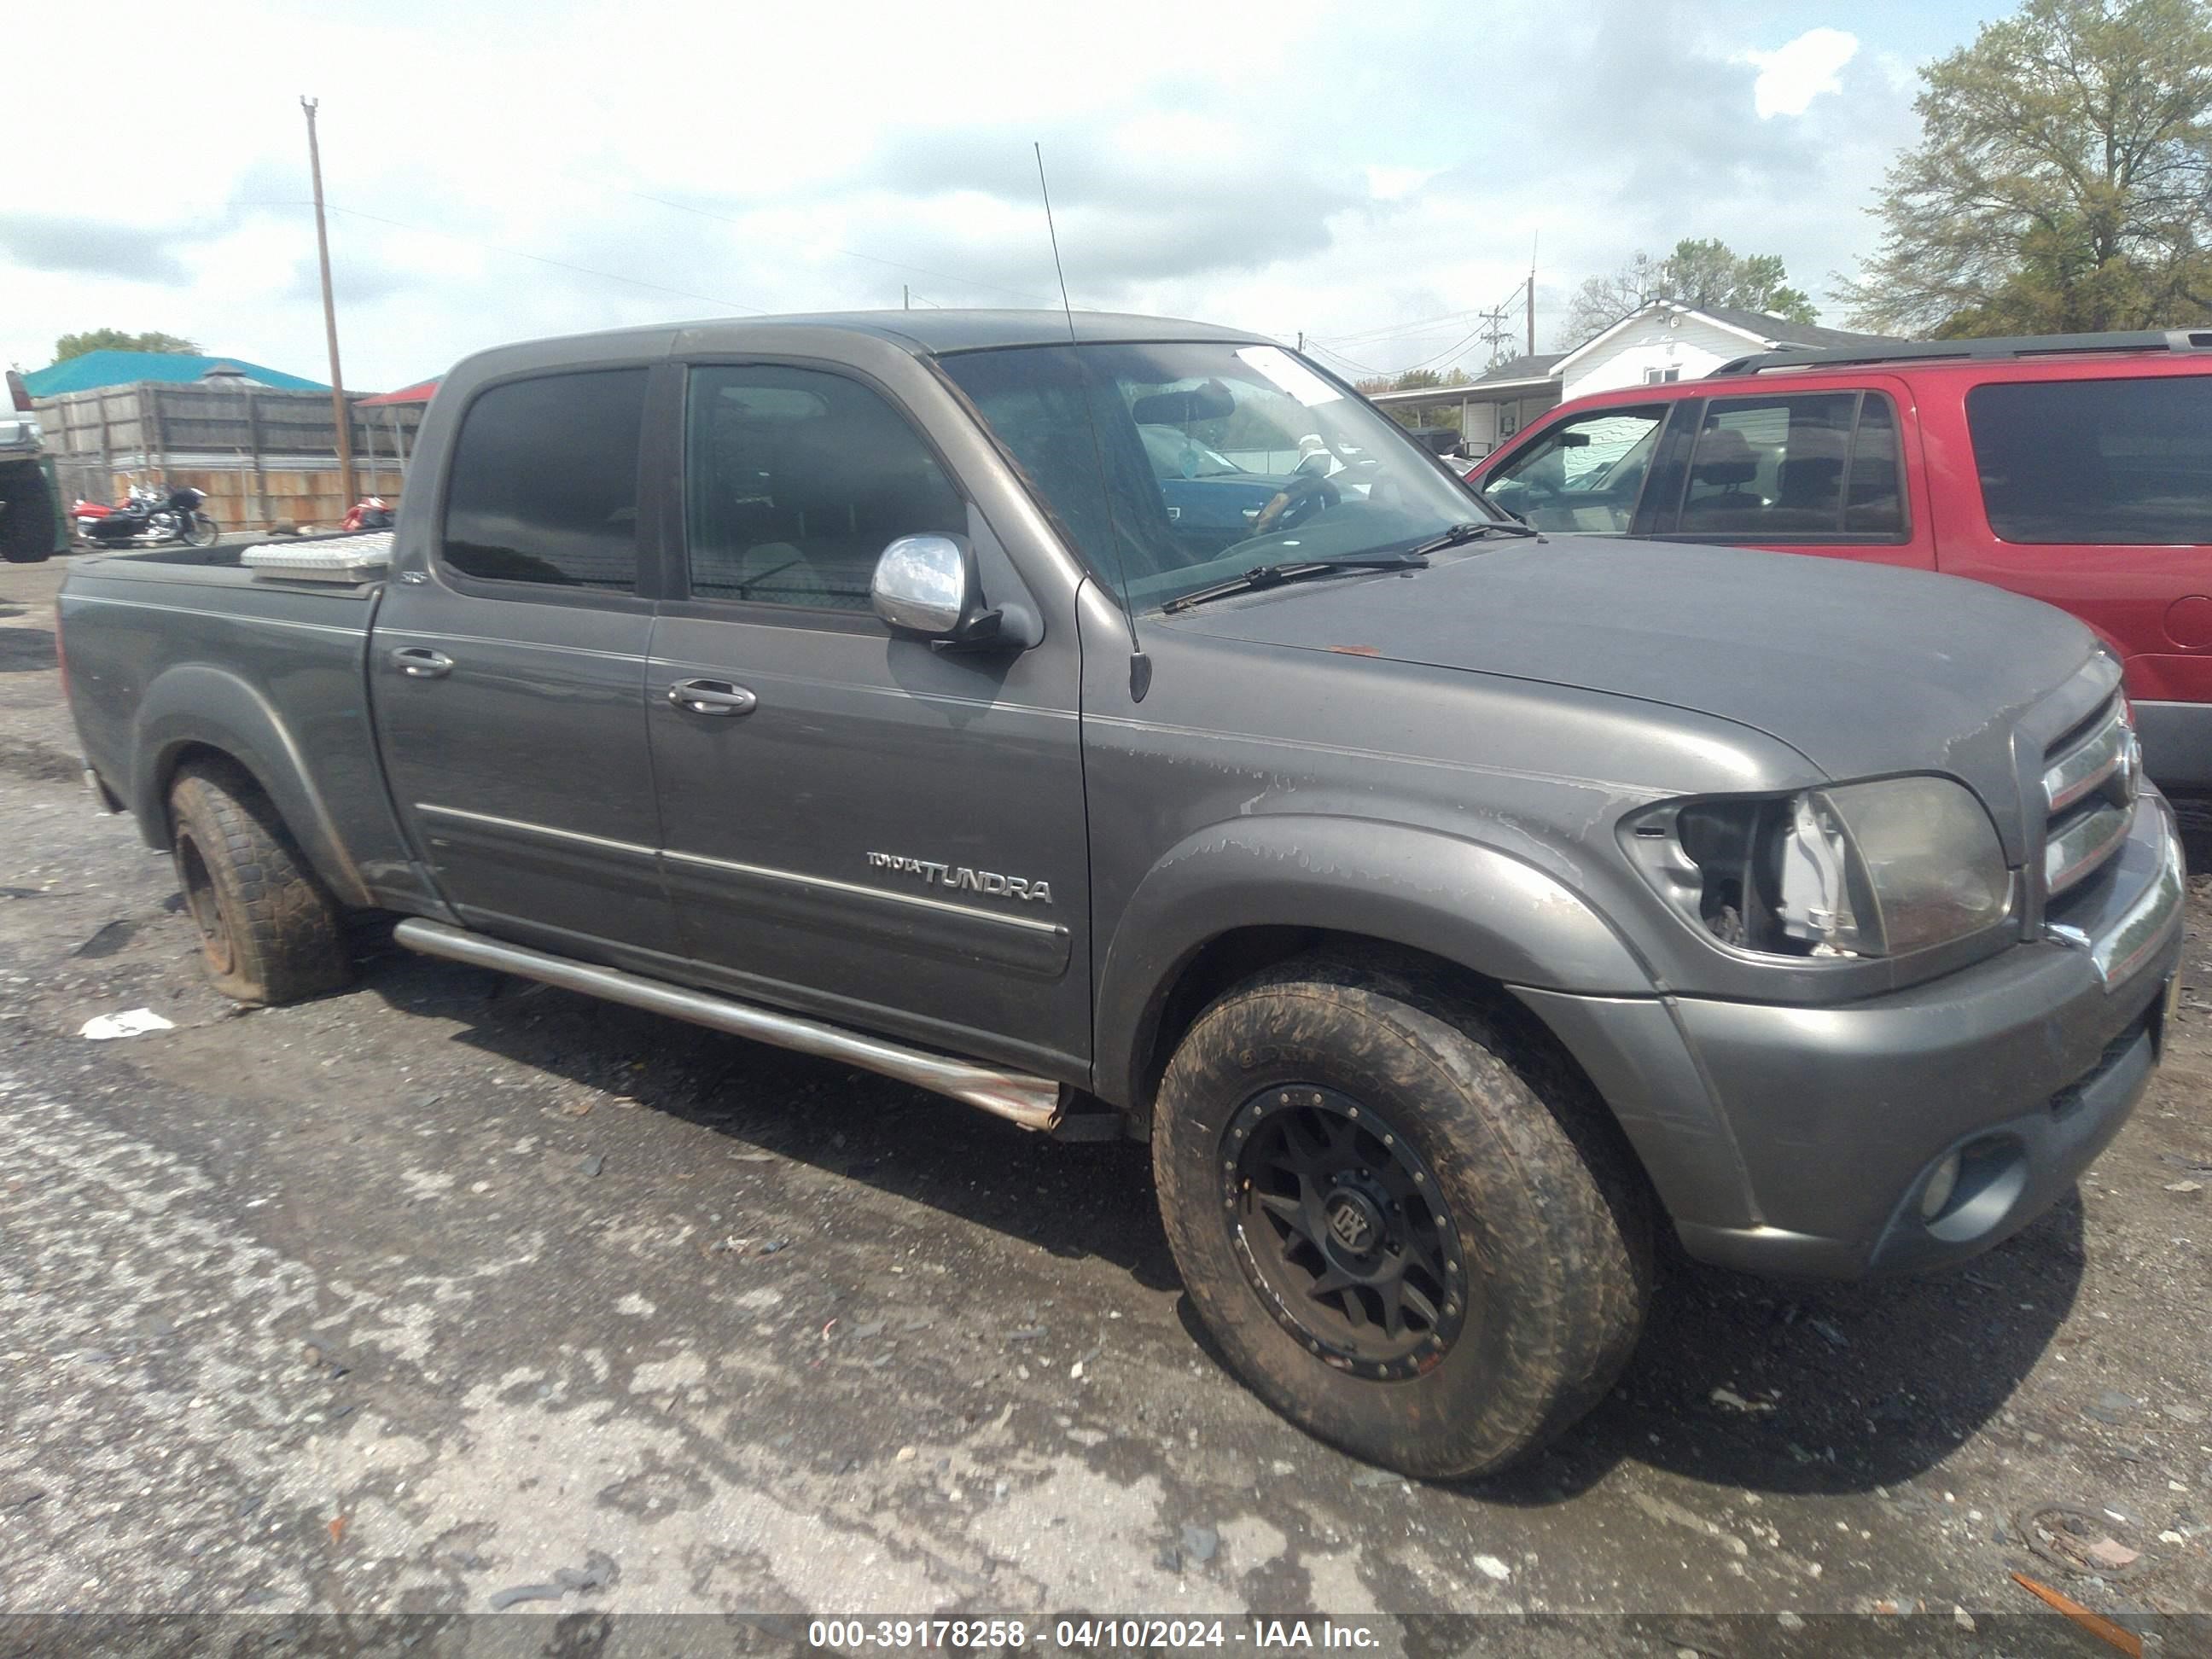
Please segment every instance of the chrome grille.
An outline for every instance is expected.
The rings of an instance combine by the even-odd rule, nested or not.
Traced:
[[[2041,784],[2046,816],[2043,876],[2046,896],[2055,898],[2089,879],[2120,849],[2129,834],[2140,786],[2139,748],[2123,700],[2116,696],[2095,717],[2063,738],[2047,753]]]

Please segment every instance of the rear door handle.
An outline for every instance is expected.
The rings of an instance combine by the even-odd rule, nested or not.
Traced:
[[[750,690],[729,682],[712,679],[688,679],[672,684],[666,695],[670,702],[678,708],[705,716],[740,716],[751,713],[757,704],[757,698]]]
[[[453,659],[441,653],[425,647],[404,647],[394,650],[391,654],[392,663],[408,677],[418,678],[434,678],[447,676],[454,665]]]

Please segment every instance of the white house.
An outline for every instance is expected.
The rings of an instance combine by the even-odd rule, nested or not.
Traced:
[[[1830,329],[1757,313],[1718,307],[1698,308],[1662,299],[1644,305],[1558,360],[1551,372],[1559,380],[1562,402],[1601,390],[1703,377],[1729,361],[1752,353],[1790,346],[1868,346],[1894,343],[1893,337]]]
[[[1630,313],[1567,354],[1511,358],[1466,385],[1373,393],[1370,400],[1395,416],[1425,424],[1446,410],[1457,411],[1462,453],[1486,454],[1550,408],[1583,394],[1624,386],[1704,377],[1729,361],[1757,352],[1790,346],[1842,347],[1895,343],[1890,337],[1850,332],[1729,307],[1692,307],[1670,301],[1654,301]]]

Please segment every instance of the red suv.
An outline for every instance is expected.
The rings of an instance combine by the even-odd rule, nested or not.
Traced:
[[[1542,529],[1766,548],[1892,563],[1984,580],[2063,607],[2088,623],[2122,659],[2150,775],[2169,788],[2212,788],[2212,331],[1903,343],[1881,350],[1778,350],[1735,360],[1705,379],[1597,393],[1563,404],[1466,475],[1487,499]]]

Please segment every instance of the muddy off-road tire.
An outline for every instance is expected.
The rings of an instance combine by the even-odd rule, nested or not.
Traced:
[[[1169,1064],[1157,1104],[1152,1146],[1165,1231],[1195,1309],[1243,1379],[1274,1408],[1317,1437],[1370,1462],[1427,1479],[1487,1474],[1543,1446],[1603,1398],[1635,1345],[1652,1272],[1650,1193],[1601,1102],[1546,1038],[1424,976],[1350,959],[1311,957],[1273,969],[1224,994],[1198,1018]]]
[[[195,763],[179,772],[170,793],[173,857],[188,911],[200,931],[204,963],[216,988],[243,1003],[281,1005],[332,990],[346,983],[352,974],[337,908],[287,834],[267,798],[240,769],[216,763]]]

